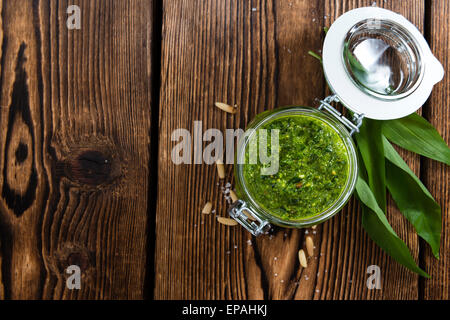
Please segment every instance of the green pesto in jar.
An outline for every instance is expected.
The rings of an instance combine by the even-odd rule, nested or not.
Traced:
[[[321,213],[333,205],[340,196],[345,187],[349,174],[349,159],[346,147],[342,139],[336,131],[324,121],[307,115],[289,115],[272,120],[258,128],[267,130],[267,154],[271,154],[271,129],[279,129],[279,163],[278,172],[272,175],[262,174],[261,169],[268,166],[260,162],[259,155],[255,164],[250,164],[249,157],[249,143],[246,147],[245,160],[243,167],[244,180],[251,196],[261,207],[282,220],[289,221],[312,217]]]

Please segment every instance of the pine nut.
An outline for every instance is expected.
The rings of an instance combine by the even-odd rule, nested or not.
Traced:
[[[237,201],[238,199],[238,198],[236,194],[233,190],[230,190],[230,196],[232,200],[233,203]]]
[[[231,114],[235,114],[237,110],[237,105],[233,106],[220,102],[215,102],[215,106],[224,111]]]
[[[306,239],[306,247],[308,254],[310,257],[314,255],[314,244],[313,240],[311,236],[307,236]]]
[[[210,214],[212,209],[212,204],[211,202],[207,202],[204,207],[202,211],[202,214]]]
[[[230,218],[220,217],[218,215],[217,220],[218,222],[225,225],[230,226],[236,226],[238,224],[235,220]]]
[[[307,261],[306,256],[304,250],[300,249],[302,250],[299,250],[298,255],[300,263],[300,265],[304,268],[308,267],[307,266]]]
[[[221,159],[218,159],[216,162],[217,169],[218,175],[220,179],[224,179],[225,177],[225,168],[223,163]]]

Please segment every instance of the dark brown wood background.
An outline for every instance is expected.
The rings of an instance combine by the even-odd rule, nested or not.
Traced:
[[[423,32],[448,73],[450,2],[443,0],[430,1],[272,0],[163,0],[2,0],[0,11],[0,298],[11,299],[417,299],[450,299],[450,251],[449,170],[447,166],[401,151],[408,163],[427,185],[442,207],[443,231],[440,261],[434,259],[427,245],[416,236],[411,226],[401,215],[390,199],[388,217],[393,227],[407,243],[419,264],[433,277],[429,280],[420,278],[399,265],[378,248],[363,231],[357,202],[353,199],[339,215],[319,226],[313,236],[317,249],[306,270],[299,267],[297,252],[303,245],[306,230],[279,230],[271,237],[253,238],[240,227],[227,227],[217,223],[214,215],[201,215],[201,208],[210,200],[217,215],[226,216],[227,204],[221,192],[220,183],[233,182],[232,167],[228,165],[226,181],[219,182],[214,165],[174,165],[171,160],[171,133],[178,128],[193,130],[194,120],[202,121],[203,128],[243,128],[259,112],[279,106],[293,104],[314,105],[314,99],[325,97],[327,91],[320,64],[307,54],[308,50],[320,50],[324,36],[323,29],[349,9],[375,4],[403,14]],[[450,79],[447,75],[436,87],[430,99],[420,112],[436,126],[446,141],[450,141],[449,100]],[[80,265],[83,276],[81,290],[66,290],[64,270],[71,264]],[[81,8],[82,30],[68,30],[66,8],[73,3]],[[367,290],[367,267],[374,264],[381,267],[382,290]],[[237,104],[240,111],[232,117],[212,107],[215,101]]]

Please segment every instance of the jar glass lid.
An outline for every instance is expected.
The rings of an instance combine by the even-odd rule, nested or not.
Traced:
[[[444,75],[444,70],[441,64],[433,55],[425,39],[416,27],[404,17],[391,11],[374,7],[366,7],[350,11],[339,17],[332,25],[326,35],[323,50],[323,61],[324,73],[332,91],[347,108],[368,118],[384,120],[404,117],[414,112],[422,106],[430,95],[433,85],[440,81]]]

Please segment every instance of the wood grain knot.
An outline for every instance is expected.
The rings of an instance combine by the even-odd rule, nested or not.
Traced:
[[[27,60],[25,54],[26,46],[23,42],[19,49],[17,56],[14,81],[10,99],[8,119],[8,126],[6,132],[3,177],[2,196],[8,206],[17,217],[20,217],[32,204],[35,199],[36,190],[38,183],[38,176],[36,168],[35,157],[33,152],[35,143],[32,112],[31,113],[28,83],[28,77],[25,66]]]
[[[76,251],[78,252],[73,252],[68,255],[66,260],[66,264],[67,266],[76,265],[80,267],[81,271],[85,271],[89,269],[90,263],[88,254],[86,252]]]
[[[83,192],[93,192],[116,189],[123,177],[127,174],[128,162],[123,149],[117,146],[117,144],[108,137],[97,134],[86,134],[77,137],[72,140],[70,144],[65,144],[62,137],[56,135],[52,143],[56,146],[64,146],[63,148],[55,147],[56,167],[55,174],[58,179],[68,180],[72,186]]]
[[[20,142],[16,149],[15,154],[15,158],[18,164],[21,164],[27,159],[28,155],[28,149],[27,145],[22,142]]]
[[[52,271],[58,274],[66,275],[65,270],[70,266],[75,265],[81,268],[83,276],[91,276],[95,269],[94,259],[92,258],[93,254],[85,247],[79,244],[73,243],[64,243],[54,254],[49,256],[47,260],[49,266]]]
[[[92,186],[104,184],[113,180],[112,167],[112,159],[106,155],[99,151],[93,150],[88,150],[82,152],[68,163],[68,173],[71,178],[83,184],[86,184]]]

